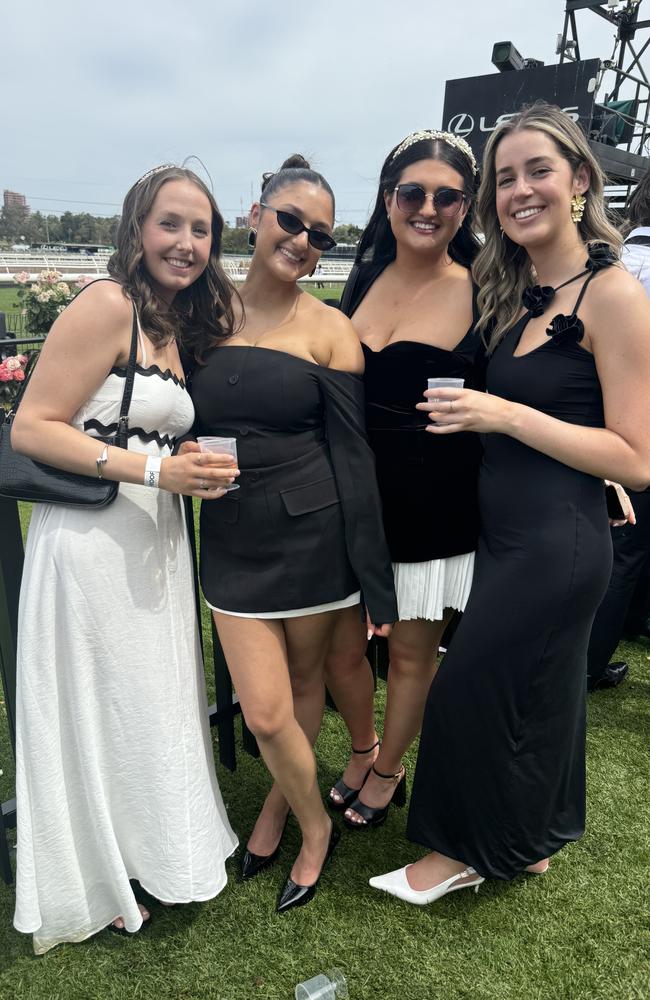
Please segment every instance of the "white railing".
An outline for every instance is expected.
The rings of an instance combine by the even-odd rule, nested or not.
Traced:
[[[0,285],[10,285],[14,283],[13,275],[26,271],[31,282],[37,281],[41,270],[57,270],[65,280],[74,281],[83,276],[98,277],[106,277],[110,252],[105,251],[91,254],[63,253],[59,254],[47,253],[0,252]],[[319,274],[302,279],[306,283],[325,282],[346,282],[353,261],[343,260],[322,261]],[[242,282],[245,278],[252,258],[247,255],[224,255],[221,260],[225,271],[234,282]]]

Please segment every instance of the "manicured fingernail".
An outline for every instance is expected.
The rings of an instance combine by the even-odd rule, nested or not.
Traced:
[[[369,640],[372,638],[373,634],[373,633],[372,629],[368,629],[367,634],[367,640]]]

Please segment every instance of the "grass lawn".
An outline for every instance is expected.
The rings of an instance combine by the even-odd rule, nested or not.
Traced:
[[[323,289],[318,289],[314,286],[310,284],[304,287],[308,292],[321,300],[326,299],[334,299],[339,300],[341,296],[344,285],[335,283],[329,284],[326,283],[326,287]]]
[[[16,294],[19,286],[15,285],[8,287],[0,287],[0,312],[11,313],[18,313],[20,310]]]
[[[386,826],[367,833],[345,833],[313,903],[279,918],[273,913],[276,893],[300,845],[296,822],[290,821],[277,865],[248,884],[237,881],[237,856],[228,864],[231,877],[227,890],[211,902],[169,910],[154,906],[152,927],[129,941],[104,931],[84,944],[60,946],[40,960],[32,956],[30,939],[12,930],[13,889],[0,885],[0,999],[5,1000],[204,1000],[291,1000],[295,983],[336,964],[347,974],[351,1000],[648,1000],[650,936],[647,901],[650,750],[648,746],[650,691],[650,646],[623,644],[619,653],[631,663],[630,677],[620,689],[590,696],[588,739],[588,828],[584,839],[560,852],[548,875],[484,884],[479,893],[455,893],[426,908],[412,907],[369,889],[368,876],[406,864],[421,852],[404,840],[405,810],[391,810]],[[241,752],[236,773],[217,769],[234,828],[244,843],[269,783],[264,765]],[[339,771],[349,746],[342,719],[328,710],[317,748],[320,781],[324,793]],[[0,761],[9,760],[6,732],[0,723]],[[384,685],[380,683],[377,700],[379,714],[383,711]],[[0,792],[6,798],[12,777],[6,773]],[[411,775],[416,755],[412,750],[406,763]]]

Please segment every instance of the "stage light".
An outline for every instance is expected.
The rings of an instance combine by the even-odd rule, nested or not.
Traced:
[[[500,71],[521,70],[525,68],[525,61],[512,42],[508,41],[494,43],[491,62]]]

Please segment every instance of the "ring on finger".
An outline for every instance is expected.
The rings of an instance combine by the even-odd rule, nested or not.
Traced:
[[[454,410],[454,402],[453,400],[449,402],[450,412],[453,412]]]

